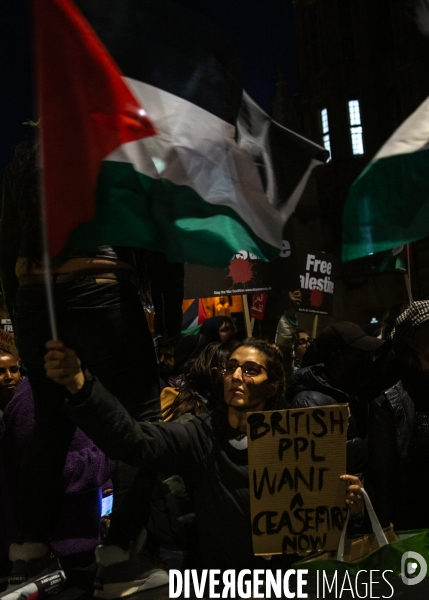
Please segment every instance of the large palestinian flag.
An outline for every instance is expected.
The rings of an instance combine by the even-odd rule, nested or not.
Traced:
[[[343,215],[343,260],[346,261],[398,247],[429,236],[429,172],[428,168],[429,148],[429,97],[417,109],[392,135],[353,184],[349,192]]]
[[[312,168],[327,158],[324,149],[277,125],[242,93],[239,70],[231,50],[201,19],[165,0],[35,0],[38,90],[42,128],[44,178],[50,253],[54,257],[69,247],[89,249],[105,244],[143,247],[164,252],[170,260],[225,267],[235,252],[243,248],[266,260],[278,256],[284,222],[294,209]]]

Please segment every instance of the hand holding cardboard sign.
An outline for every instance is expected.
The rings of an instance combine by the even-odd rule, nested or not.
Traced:
[[[298,309],[301,304],[302,300],[302,295],[301,290],[298,289],[293,291],[289,291],[288,295],[289,299],[289,311]]]
[[[362,512],[364,505],[364,499],[362,494],[360,491],[363,487],[361,482],[358,477],[351,475],[343,475],[339,478],[343,481],[347,483],[346,494],[346,499],[345,501],[349,508],[350,514],[354,516]]]

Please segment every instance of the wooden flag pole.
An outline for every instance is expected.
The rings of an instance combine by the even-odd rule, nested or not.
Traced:
[[[43,161],[43,143],[42,126],[40,126],[39,135],[40,146],[38,158],[39,166],[40,190],[41,225],[42,249],[42,261],[44,273],[47,301],[48,313],[51,335],[51,339],[58,340],[58,333],[55,315],[52,281],[48,241],[47,213],[45,191]]]
[[[413,300],[412,299],[412,295],[410,281],[408,273],[405,273],[404,276],[405,283],[407,291],[408,297],[409,305],[411,305]]]
[[[246,334],[248,337],[252,337],[252,326],[251,326],[249,310],[248,301],[247,295],[243,294],[242,296],[243,306],[244,316],[245,320]]]
[[[253,331],[254,327],[255,319],[253,316],[250,321],[251,329],[251,333],[253,337]]]
[[[410,251],[409,244],[406,245],[407,251],[407,273],[404,274],[404,276],[407,292],[408,293],[409,305],[411,305],[413,301],[411,285],[411,279],[410,258]]]
[[[318,319],[319,315],[317,314],[314,315],[314,316],[312,328],[312,336],[313,340],[316,339],[317,333],[318,323]]]

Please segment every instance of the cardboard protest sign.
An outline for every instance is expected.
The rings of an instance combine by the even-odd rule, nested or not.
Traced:
[[[9,332],[13,334],[13,328],[12,324],[11,319],[7,318],[2,318],[0,321],[0,327],[5,331]]]
[[[347,512],[345,501],[345,485],[338,478],[346,472],[346,437],[348,421],[348,405],[330,405],[322,407],[248,413],[247,419],[252,538],[255,555],[287,553],[303,554],[320,550],[336,551]]]
[[[302,294],[302,303],[298,310],[304,312],[326,315],[332,315],[333,310],[334,278],[338,269],[338,262],[335,257],[329,254],[321,252],[317,253],[311,253],[300,249],[298,253],[299,275],[300,287]]]

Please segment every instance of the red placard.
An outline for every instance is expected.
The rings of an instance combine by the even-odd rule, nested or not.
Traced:
[[[260,320],[262,320],[264,316],[265,310],[268,294],[263,292],[257,294],[253,294],[252,299],[252,305],[250,309],[250,317]]]

